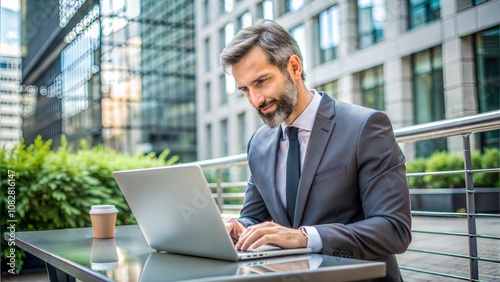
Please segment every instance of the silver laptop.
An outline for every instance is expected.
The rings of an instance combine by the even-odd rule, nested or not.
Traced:
[[[237,252],[229,235],[226,230],[222,219],[202,170],[198,165],[189,164],[155,168],[113,172],[114,177],[124,196],[148,244],[157,251],[205,257],[233,261],[285,255],[308,253],[312,250],[308,248],[290,249],[282,249],[272,246],[263,246],[255,250],[244,252]]]

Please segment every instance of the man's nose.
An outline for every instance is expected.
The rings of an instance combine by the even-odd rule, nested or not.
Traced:
[[[266,97],[260,93],[260,91],[255,91],[257,90],[250,89],[248,93],[248,98],[251,104],[254,108],[258,109],[261,104],[265,103]]]

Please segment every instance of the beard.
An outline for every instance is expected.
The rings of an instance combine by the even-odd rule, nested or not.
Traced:
[[[293,82],[287,72],[285,77],[286,77],[284,85],[283,90],[277,99],[273,99],[262,104],[256,109],[260,117],[266,125],[272,128],[276,128],[289,117],[295,108],[297,102],[298,90],[297,86]],[[260,109],[264,108],[268,106],[273,103],[276,103],[276,111],[266,114],[262,113]]]

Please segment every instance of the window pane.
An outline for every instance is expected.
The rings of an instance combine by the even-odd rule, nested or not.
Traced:
[[[497,27],[481,32],[476,35],[476,63],[479,100],[479,112],[485,112],[500,109],[500,79],[500,27]]]
[[[233,0],[225,0],[224,3],[224,11],[227,13],[231,12],[233,9]]]
[[[230,139],[228,135],[228,124],[227,119],[225,119],[221,121],[220,126],[220,138],[222,145],[221,143],[222,156],[227,156],[229,152],[229,147],[228,140]]]
[[[291,30],[290,33],[292,36],[297,42],[302,54],[303,60],[302,65],[303,63],[303,68],[306,69],[306,53],[307,55],[306,45],[305,26],[303,25],[299,25]]]
[[[423,51],[413,55],[413,85],[414,107],[414,115],[415,123],[418,124],[445,119],[444,90],[442,64],[442,54],[441,47],[435,47],[435,48]],[[446,138],[441,138],[423,141],[416,142],[416,157],[425,157],[429,156],[436,151],[442,151],[447,149],[447,143]]]
[[[485,112],[500,109],[500,26],[495,27],[476,34],[476,61],[478,97],[479,112]],[[481,133],[480,142],[483,147],[500,147],[500,131],[498,130]]]
[[[303,0],[286,0],[286,11],[289,12],[293,12],[298,10],[302,8],[304,4],[305,1]]]
[[[335,81],[329,82],[325,84],[317,86],[315,89],[318,91],[322,91],[326,93],[333,98],[336,99],[338,98],[338,82],[336,79]]]
[[[264,19],[274,20],[273,11],[273,4],[272,0],[266,0],[262,2],[262,15]]]
[[[205,53],[204,51],[205,59],[205,68],[208,72],[210,70],[210,66],[211,62],[210,57],[211,57],[210,46],[210,38],[207,38],[205,41]]]
[[[236,90],[236,86],[234,78],[232,75],[225,74],[225,88],[226,94],[233,94]]]
[[[250,12],[246,12],[246,13],[242,15],[241,20],[241,28],[244,28],[252,25],[252,16]]]
[[[208,24],[210,20],[209,4],[209,0],[205,0],[203,4],[203,22],[204,24]]]
[[[224,39],[225,45],[229,44],[232,39],[233,39],[234,35],[234,25],[232,23],[228,23],[225,25],[224,32]]]
[[[408,8],[409,22],[409,26],[410,28],[425,24],[426,23],[440,17],[440,0],[410,0]]]
[[[358,0],[358,33],[359,37],[358,39],[360,48],[366,47],[375,43],[382,40],[384,36],[384,31],[386,14],[385,9],[385,0]]]
[[[246,133],[246,116],[244,111],[243,113],[239,114],[238,117],[238,127],[239,135],[238,133],[239,143],[239,151],[240,153],[244,153],[246,150],[246,144],[247,140]]]
[[[339,21],[338,6],[334,6],[324,11],[319,14],[319,32],[320,42],[319,46],[320,50],[320,62],[323,63],[327,61],[331,60],[337,57],[337,50],[339,43]]]
[[[383,111],[385,108],[384,87],[383,74],[383,68],[384,67],[380,66],[361,72],[361,89],[363,100],[363,106]]]

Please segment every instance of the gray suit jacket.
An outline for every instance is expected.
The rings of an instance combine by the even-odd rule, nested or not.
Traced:
[[[409,191],[405,171],[405,158],[396,141],[389,118],[382,112],[334,100],[324,93],[320,93],[322,98],[311,134],[299,185],[294,223],[290,223],[277,193],[275,172],[277,160],[277,151],[282,129],[264,126],[255,132],[248,144],[248,158],[251,175],[246,192],[244,203],[239,220],[246,226],[270,220],[287,227],[313,226],[317,228],[323,244],[323,254],[380,261],[386,262],[387,276],[383,281],[401,281],[400,274],[395,254],[405,252],[411,241],[411,219]]]

